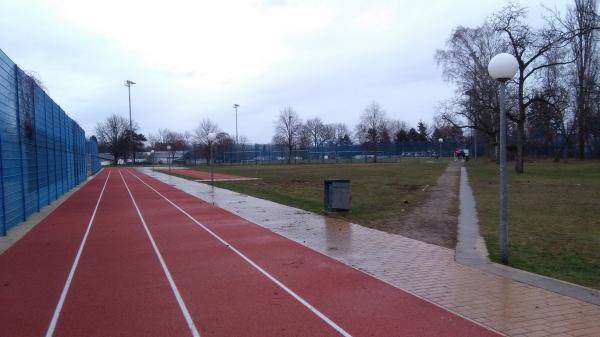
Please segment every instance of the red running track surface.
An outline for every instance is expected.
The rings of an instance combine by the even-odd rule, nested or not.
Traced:
[[[195,178],[199,180],[211,180],[211,176],[210,172],[188,169],[172,169],[171,171],[177,174],[190,177]],[[213,178],[216,180],[238,180],[249,179],[246,177],[244,177],[226,174],[218,173],[213,173]]]
[[[104,171],[73,195],[25,236],[0,256],[0,336],[262,336],[498,336],[489,330],[261,227],[136,171],[128,169],[111,169]],[[105,188],[70,284],[64,291],[65,285],[105,182]],[[66,295],[59,314],[55,314],[63,290]],[[56,328],[48,330],[54,313]]]

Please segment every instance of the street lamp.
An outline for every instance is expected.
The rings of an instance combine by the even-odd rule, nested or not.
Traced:
[[[207,137],[208,138],[209,148],[209,164],[211,171],[211,185],[215,184],[214,183],[214,175],[213,166],[214,162],[212,163],[211,164],[212,158],[212,144],[215,139],[216,139],[217,135],[216,133],[209,133]]]
[[[155,151],[153,148],[151,151],[151,156],[152,160],[151,158],[152,173],[154,176],[154,167],[155,155]]]
[[[439,138],[438,140],[440,148],[439,150],[438,157],[438,158],[441,157],[442,149],[443,138]]]
[[[137,84],[136,83],[130,80],[126,80],[124,84],[128,88],[129,108],[129,123],[130,129],[129,127],[130,135],[130,152],[132,163],[132,167],[134,164],[134,160],[133,133],[132,125],[131,108],[131,95],[130,93],[131,85]]]
[[[238,123],[237,119],[238,109],[240,106],[239,104],[234,104],[233,106],[235,110],[236,127],[236,146],[238,143]]]
[[[506,53],[502,53],[493,57],[490,61],[488,67],[488,72],[491,77],[499,81],[500,87],[499,97],[500,119],[500,149],[499,154],[500,176],[500,251],[502,264],[508,264],[508,258],[509,254],[508,247],[508,231],[507,208],[507,172],[506,163],[507,159],[506,142],[506,138],[507,126],[505,102],[506,88],[506,81],[512,79],[515,75],[519,67],[517,60],[513,55]]]
[[[166,148],[169,155],[169,157],[172,155],[170,153],[171,149],[171,145],[167,145]],[[169,158],[168,157],[168,162],[169,167],[168,169],[170,173],[171,170],[171,158]]]

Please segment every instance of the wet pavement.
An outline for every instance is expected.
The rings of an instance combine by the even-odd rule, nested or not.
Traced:
[[[455,262],[454,250],[391,234],[315,214],[287,206],[159,173],[153,173],[156,178],[173,185],[204,200],[272,230],[277,233],[374,276],[397,287],[502,333],[513,336],[600,336],[600,306],[589,303]],[[141,169],[152,176],[150,169]]]

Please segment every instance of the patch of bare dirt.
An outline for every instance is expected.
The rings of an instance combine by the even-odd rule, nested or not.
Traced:
[[[401,217],[395,217],[391,216],[370,225],[370,226],[387,232],[401,235],[421,241],[453,249],[456,247],[457,234],[458,212],[458,192],[461,162],[452,162],[438,179],[435,186],[428,187],[428,195],[425,201],[418,207]]]

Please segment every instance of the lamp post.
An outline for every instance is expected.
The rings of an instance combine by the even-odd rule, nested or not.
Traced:
[[[238,143],[238,122],[237,118],[238,112],[238,108],[241,106],[238,104],[234,104],[233,106],[235,110],[236,132],[236,146]]]
[[[131,85],[137,84],[136,83],[130,80],[126,80],[124,84],[128,89],[129,112],[129,123],[130,129],[129,127],[130,142],[130,146],[131,164],[133,167],[134,163],[134,159],[133,132],[132,126],[131,107],[131,95],[130,93]]]
[[[213,167],[214,161],[212,164],[212,145],[217,135],[216,133],[209,133],[207,137],[209,146],[209,162],[211,178],[211,187],[214,183],[214,174]]]
[[[151,160],[152,173],[154,176],[154,168],[155,154],[155,150],[153,149],[151,150],[151,154],[152,162]]]
[[[171,145],[167,145],[166,147],[169,155],[168,162],[169,167],[168,169],[170,173],[171,170],[171,157],[170,159],[171,155],[170,153],[171,149]]]
[[[438,140],[439,144],[439,148],[441,149],[439,149],[438,158],[441,157],[442,149],[443,138],[439,138]]]
[[[509,251],[508,244],[507,196],[507,173],[506,160],[507,162],[506,140],[507,124],[505,106],[506,82],[514,77],[519,67],[517,60],[512,54],[502,53],[493,57],[490,61],[488,67],[488,72],[491,77],[499,81],[500,87],[499,93],[500,125],[499,131],[500,135],[500,152],[499,150],[500,185],[500,256],[502,264],[508,264]]]

